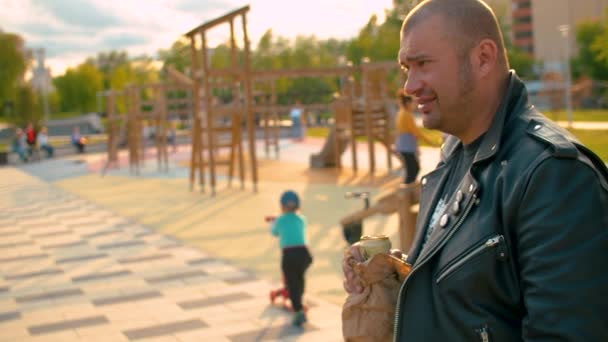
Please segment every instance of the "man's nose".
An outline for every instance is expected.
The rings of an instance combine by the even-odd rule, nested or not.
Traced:
[[[409,72],[408,71],[407,79],[404,85],[404,91],[409,95],[414,96],[418,94],[422,88],[422,83],[419,78],[415,77],[415,73]]]

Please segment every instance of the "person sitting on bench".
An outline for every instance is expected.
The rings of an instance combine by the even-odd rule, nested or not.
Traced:
[[[80,153],[84,153],[84,150],[87,142],[85,137],[81,136],[79,127],[75,126],[72,131],[71,138],[71,142],[77,149],[79,154]]]
[[[47,127],[42,127],[39,132],[36,139],[38,145],[40,149],[44,150],[49,158],[52,158],[54,153],[54,148],[50,145],[48,135],[48,131]]]

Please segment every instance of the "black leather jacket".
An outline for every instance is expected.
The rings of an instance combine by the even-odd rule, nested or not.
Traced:
[[[442,152],[442,160],[437,169],[422,178],[422,191],[415,241],[407,259],[414,267],[401,289],[397,307],[395,341],[608,341],[608,245],[608,171],[602,162],[567,132],[536,111],[529,103],[524,85],[512,71],[507,92],[489,130],[484,136],[471,167],[449,200],[446,210],[435,226],[438,231],[421,253],[422,238],[441,191],[440,185],[453,153],[461,144],[456,138],[450,138]]]

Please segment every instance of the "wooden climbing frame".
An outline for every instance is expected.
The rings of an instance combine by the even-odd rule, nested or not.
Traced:
[[[244,159],[241,123],[244,118],[246,124],[248,141],[250,169],[254,191],[257,191],[258,175],[258,168],[256,154],[254,118],[252,103],[252,90],[250,66],[250,45],[247,30],[247,19],[246,15],[251,7],[245,6],[201,25],[188,32],[186,36],[190,39],[190,46],[192,61],[193,97],[194,105],[194,123],[192,133],[192,150],[190,176],[191,188],[195,181],[196,172],[198,172],[201,190],[204,191],[205,175],[205,165],[208,169],[212,196],[216,191],[216,172],[218,147],[226,147],[230,148],[229,173],[231,178],[237,159],[239,163],[239,168],[241,179],[241,187],[244,188]],[[214,27],[227,23],[230,27],[230,40],[231,52],[230,67],[225,69],[216,69],[211,66],[208,59],[208,51],[207,32]],[[233,93],[233,103],[221,107],[213,102],[213,89],[217,89],[217,79],[221,79],[223,84],[228,84]],[[235,34],[235,19],[240,18],[242,23],[243,43],[243,56],[242,63],[238,62]],[[228,143],[218,143],[218,137],[221,133],[230,136]],[[205,142],[207,146],[208,160],[204,161],[203,154]],[[226,120],[231,122],[228,126],[217,124]],[[197,47],[200,39],[200,51]]]

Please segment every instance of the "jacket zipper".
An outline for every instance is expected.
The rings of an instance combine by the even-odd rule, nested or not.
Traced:
[[[398,293],[397,303],[395,311],[395,315],[393,339],[394,342],[397,342],[398,330],[398,325],[400,312],[401,296],[403,292],[405,292],[408,279],[410,278],[413,273],[423,265],[428,260],[424,260],[413,267],[401,286],[400,290]],[[450,232],[448,236],[446,236],[440,246],[436,247],[439,248],[445,244],[457,230],[472,209],[474,204],[478,204],[479,201],[475,193],[472,198],[467,205],[463,213],[453,227]]]
[[[479,334],[480,340],[482,342],[490,342],[489,332],[488,331],[487,326],[485,326],[482,328],[477,330],[478,334]]]
[[[483,244],[477,247],[471,252],[466,255],[462,258],[458,260],[453,264],[449,266],[446,270],[440,273],[436,280],[436,285],[443,279],[452,273],[464,264],[471,259],[480,254],[489,248],[495,247],[505,238],[501,235],[497,235],[489,239]]]

